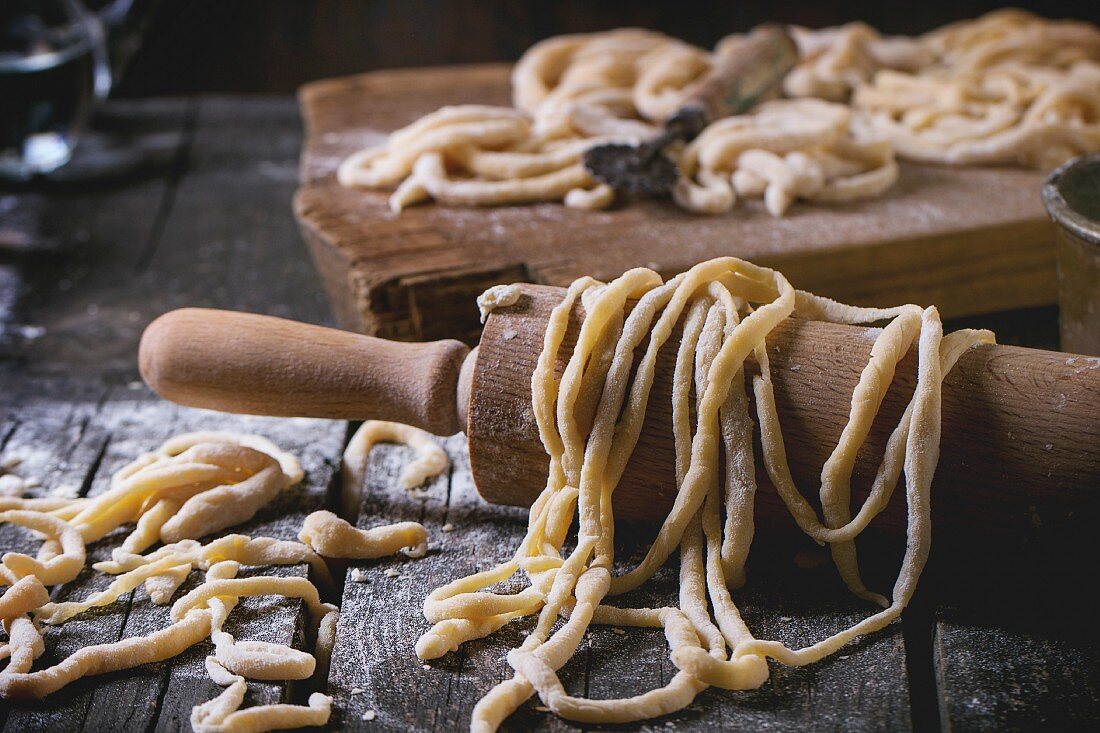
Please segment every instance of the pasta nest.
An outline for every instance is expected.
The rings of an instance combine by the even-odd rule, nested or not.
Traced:
[[[831,204],[883,195],[899,178],[895,156],[913,161],[955,164],[1016,164],[1049,168],[1079,153],[1100,149],[1097,110],[1100,29],[1087,23],[1046,20],[1021,10],[1005,10],[947,26],[918,37],[887,36],[860,22],[822,29],[791,28],[800,60],[782,83],[787,100],[774,100],[745,115],[714,121],[694,143],[666,150],[684,173],[673,195],[678,206],[699,214],[731,211],[738,199],[762,197],[769,213],[781,217],[796,199]],[[720,40],[713,53],[653,31],[629,28],[600,33],[567,35],[548,39],[531,47],[515,66],[511,77],[514,108],[476,106],[446,107],[389,136],[387,143],[352,154],[338,168],[340,184],[368,188],[396,188],[388,202],[395,213],[424,200],[473,207],[560,200],[572,208],[603,209],[615,201],[615,191],[590,177],[582,162],[589,147],[611,142],[634,144],[655,137],[664,121],[684,103],[686,90],[711,68],[714,56],[734,48],[745,36],[734,34]]]

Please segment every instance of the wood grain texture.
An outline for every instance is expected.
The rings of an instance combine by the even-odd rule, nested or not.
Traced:
[[[970,349],[945,380],[940,461],[932,491],[936,526],[948,534],[977,530],[1017,538],[1029,535],[1040,515],[1046,531],[1061,531],[1100,504],[1100,363],[1096,359],[1036,350],[996,346]],[[544,483],[548,464],[530,405],[530,383],[549,313],[563,297],[560,289],[526,284],[518,304],[493,311],[486,324],[475,366],[468,429],[475,480],[483,496],[498,503],[530,504]],[[778,410],[793,475],[806,494],[816,494],[821,469],[847,421],[852,391],[869,356],[875,333],[872,329],[789,320],[768,341]],[[676,351],[671,343],[661,351],[642,435],[615,495],[617,514],[631,519],[656,520],[668,512],[674,493],[674,454],[671,442],[671,379]],[[916,348],[904,358],[865,446],[860,450],[854,484],[858,497],[866,495],[890,435],[912,393],[915,382]],[[762,517],[792,522],[759,464],[760,450],[757,438],[758,480],[766,489],[757,496]],[[899,532],[905,525],[905,493],[900,488],[874,525]],[[578,304],[558,358],[557,369],[563,372],[583,316]]]
[[[120,375],[133,371],[132,348],[146,315],[145,308],[156,302],[148,292],[138,293],[150,253],[155,250],[175,198],[180,167],[192,132],[195,103],[179,99],[113,104],[96,118],[95,127],[85,138],[92,146],[90,162],[83,157],[90,150],[83,144],[75,154],[74,163],[84,174],[64,183],[37,182],[21,190],[5,192],[0,239],[26,243],[18,259],[10,262],[18,279],[0,289],[19,297],[13,326],[32,322],[39,329],[30,337],[11,339],[4,352],[30,369],[71,376],[71,367],[88,373]],[[132,159],[129,173],[112,178],[114,166],[111,150]],[[161,287],[157,296],[163,298],[171,288]],[[130,292],[119,292],[123,282]]]
[[[88,426],[95,412],[95,402],[105,393],[102,388],[81,389],[77,386],[55,384],[56,397],[9,394],[5,400],[9,415],[19,421],[3,446],[4,455],[22,458],[17,472],[25,478],[36,478],[44,484],[39,490],[43,495],[64,486],[73,487],[79,493],[87,492],[90,482],[88,469],[103,448],[103,434],[93,430],[89,435]],[[79,730],[91,693],[89,687],[69,686],[48,703],[0,704],[0,723],[5,731]],[[46,649],[38,664],[62,658],[88,643],[117,639],[121,619],[78,619],[61,627],[49,629],[44,636]],[[0,525],[0,542],[5,550],[11,549],[34,555],[41,541],[30,533],[8,525]],[[52,590],[51,600],[72,600],[105,587],[107,583],[97,582],[86,569],[76,581]],[[87,553],[94,558],[100,547],[92,545]]]
[[[1067,632],[1082,626],[1052,628],[1046,624],[1033,624],[1021,629],[1017,624],[1004,625],[987,615],[948,609],[938,618],[934,648],[940,697],[941,726],[945,733],[1046,730],[1073,731],[1094,730],[1100,721],[1100,645],[1095,638]]]
[[[939,599],[933,615],[933,664],[941,729],[946,733],[1047,730],[1072,731],[1094,730],[1100,722],[1100,638],[1095,627],[1095,608],[1090,593],[1078,589],[1091,570],[1081,561],[1095,556],[1095,531],[1085,529],[987,546],[965,554],[942,552],[933,558],[923,590],[929,598]]]
[[[98,124],[123,154],[154,151],[117,178],[102,178],[102,169],[77,155],[89,178],[10,195],[5,204],[21,212],[4,231],[31,244],[17,264],[18,300],[3,324],[8,334],[30,322],[43,331],[4,343],[0,413],[7,443],[3,452],[27,456],[18,472],[40,477],[49,489],[60,482],[98,492],[114,469],[173,432],[187,429],[253,427],[302,457],[312,482],[275,503],[246,529],[294,537],[305,513],[322,505],[343,444],[343,424],[311,421],[258,421],[178,408],[123,386],[137,379],[136,342],[146,322],[177,304],[208,302],[325,321],[326,308],[311,267],[300,265],[304,253],[287,206],[296,176],[299,135],[296,109],[291,100],[258,100],[244,104],[214,99],[113,104]],[[190,708],[217,693],[201,666],[208,645],[173,661],[82,681],[38,704],[0,707],[6,730],[189,730]],[[50,635],[47,663],[82,646],[149,632],[165,624],[167,609],[151,605],[141,589],[110,606],[61,627]],[[244,637],[302,645],[300,602],[261,598],[243,601],[230,629]],[[283,683],[252,683],[247,703],[273,702],[309,692]],[[80,598],[105,584],[103,577],[89,573],[58,591],[59,597]],[[275,571],[304,573],[304,567]]]
[[[387,209],[387,192],[343,189],[333,174],[342,158],[360,148],[383,143],[386,134],[444,105],[471,103],[509,104],[506,65],[489,65],[378,72],[308,84],[299,94],[307,129],[295,213],[339,320],[347,328],[390,338],[425,340],[446,337],[475,342],[478,326],[473,300],[488,284],[520,280],[561,286],[584,274],[607,280],[634,266],[648,265],[670,275],[717,255],[734,255],[782,270],[796,286],[860,306],[912,302],[938,305],[946,318],[1053,303],[1056,295],[1053,229],[1038,198],[1042,173],[1010,168],[951,168],[903,164],[900,183],[881,199],[838,206],[795,205],[784,219],[773,219],[758,202],[743,203],[727,216],[692,216],[666,201],[636,202],[607,211],[582,212],[551,204],[482,209],[425,204],[396,215]]]

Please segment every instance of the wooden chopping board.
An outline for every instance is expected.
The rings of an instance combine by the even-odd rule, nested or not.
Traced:
[[[475,342],[480,331],[474,298],[493,283],[523,281],[563,286],[584,274],[607,280],[634,266],[650,266],[669,276],[714,256],[733,255],[782,270],[794,286],[858,305],[937,304],[945,318],[1048,304],[1056,301],[1054,230],[1040,201],[1041,172],[1011,168],[956,168],[903,164],[900,182],[881,199],[836,206],[796,203],[781,220],[770,217],[759,202],[742,202],[727,216],[697,216],[682,211],[669,201],[634,202],[608,211],[574,211],[556,203],[496,208],[468,208],[426,204],[393,215],[387,207],[388,192],[344,189],[333,174],[340,161],[356,149],[383,142],[387,133],[447,104],[509,104],[508,65],[486,65],[379,72],[316,82],[302,88],[299,96],[307,131],[295,212],[341,324],[353,330],[398,339],[418,340],[450,337]]]

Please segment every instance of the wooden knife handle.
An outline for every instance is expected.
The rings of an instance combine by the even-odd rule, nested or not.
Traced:
[[[798,51],[792,39],[782,26],[770,24],[757,27],[742,42],[730,45],[728,49],[715,55],[712,69],[684,90],[684,102],[676,115],[681,115],[690,110],[701,111],[705,122],[746,112],[776,89],[798,60]]]
[[[459,375],[470,348],[456,340],[423,343],[401,343],[267,316],[188,307],[167,313],[149,325],[142,336],[139,357],[141,374],[149,386],[162,397],[184,405],[248,414],[350,419],[382,419],[408,423],[437,434],[450,435],[465,429],[464,418],[460,419],[457,395]]]

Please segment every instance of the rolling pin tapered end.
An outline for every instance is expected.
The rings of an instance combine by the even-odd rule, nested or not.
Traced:
[[[350,419],[381,419],[407,423],[443,436],[465,430],[465,415],[458,398],[459,375],[470,349],[459,341],[448,340],[425,343],[402,343],[260,315],[187,307],[160,316],[147,327],[139,347],[139,366],[143,379],[158,395],[179,404],[245,414]]]

